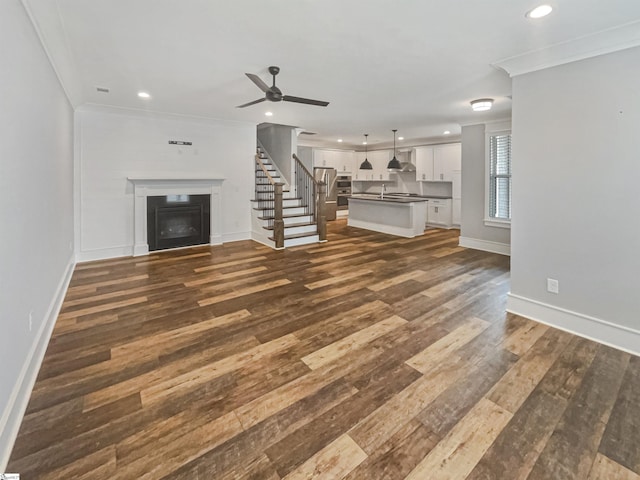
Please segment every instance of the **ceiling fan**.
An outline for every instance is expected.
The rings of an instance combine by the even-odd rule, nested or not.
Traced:
[[[242,105],[237,106],[237,108],[243,108],[268,100],[272,102],[286,101],[291,102],[313,105],[326,107],[329,103],[329,102],[322,101],[298,97],[286,95],[283,95],[281,90],[276,86],[275,81],[276,76],[279,72],[280,68],[276,66],[270,66],[268,69],[270,74],[273,76],[273,84],[270,88],[261,78],[254,74],[246,73],[247,77],[251,80],[265,93],[265,97]]]

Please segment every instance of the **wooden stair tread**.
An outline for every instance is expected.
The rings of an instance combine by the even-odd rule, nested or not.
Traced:
[[[309,232],[307,233],[302,233],[298,234],[286,235],[284,236],[284,240],[288,240],[313,236],[317,236],[319,234],[316,232]],[[269,237],[270,240],[275,241],[275,237]]]
[[[311,214],[309,213],[302,213],[298,214],[289,214],[287,215],[283,214],[283,218],[290,218],[306,216],[311,216]],[[258,217],[258,219],[263,220],[273,220],[276,218],[273,216],[261,216],[263,217]],[[259,209],[254,209],[257,210]]]
[[[283,206],[283,210],[290,209],[301,208],[305,208],[308,206],[304,205],[298,205],[294,206]],[[254,208],[254,210],[274,210],[274,208]],[[285,216],[287,215],[282,215]]]
[[[306,226],[317,225],[316,222],[303,222],[299,223],[296,223],[284,225],[285,228],[302,227]],[[263,226],[264,229],[268,230],[272,230],[275,228],[272,226]]]
[[[290,200],[302,200],[302,198],[300,197],[293,197],[289,198],[284,198],[283,200],[287,201]],[[270,199],[251,199],[250,201],[252,202],[267,201]],[[264,192],[265,193],[272,193],[270,192]],[[262,193],[262,192],[258,192],[258,193]],[[287,208],[286,206],[285,208]]]

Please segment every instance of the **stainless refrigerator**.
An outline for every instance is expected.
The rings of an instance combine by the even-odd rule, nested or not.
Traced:
[[[336,184],[337,172],[335,168],[314,167],[314,177],[316,181],[322,181],[327,185],[326,206],[326,220],[336,220],[337,200],[337,188]]]

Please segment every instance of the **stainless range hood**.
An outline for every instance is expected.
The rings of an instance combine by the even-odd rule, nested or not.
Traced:
[[[401,162],[400,164],[401,168],[400,168],[399,172],[415,172],[417,167],[410,162]]]

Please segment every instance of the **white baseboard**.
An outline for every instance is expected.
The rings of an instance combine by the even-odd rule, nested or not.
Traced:
[[[136,256],[144,256],[149,254],[148,245],[140,246],[134,246],[128,245],[123,246],[99,249],[78,252],[76,255],[76,261],[79,263],[123,257]],[[221,236],[211,237],[212,245],[218,245],[229,242],[252,239],[251,232],[238,232],[226,233]],[[191,246],[186,247],[177,247],[180,248],[191,248]]]
[[[122,257],[133,256],[133,248],[130,244],[125,246],[122,246],[107,248],[84,251],[77,252],[76,256],[76,260],[78,263]]]
[[[225,243],[246,240],[252,240],[252,231],[243,231],[241,232],[224,233],[222,236],[222,242]]]
[[[47,312],[32,344],[12,392],[5,410],[0,418],[0,472],[5,472],[26,408],[49,342],[54,327],[74,270],[75,264],[73,256],[69,261],[50,304]]]
[[[508,244],[467,237],[459,236],[459,246],[479,250],[510,256],[510,245]]]
[[[640,355],[640,331],[619,325],[600,319],[558,307],[510,293],[507,300],[507,311],[594,341],[635,355]]]

